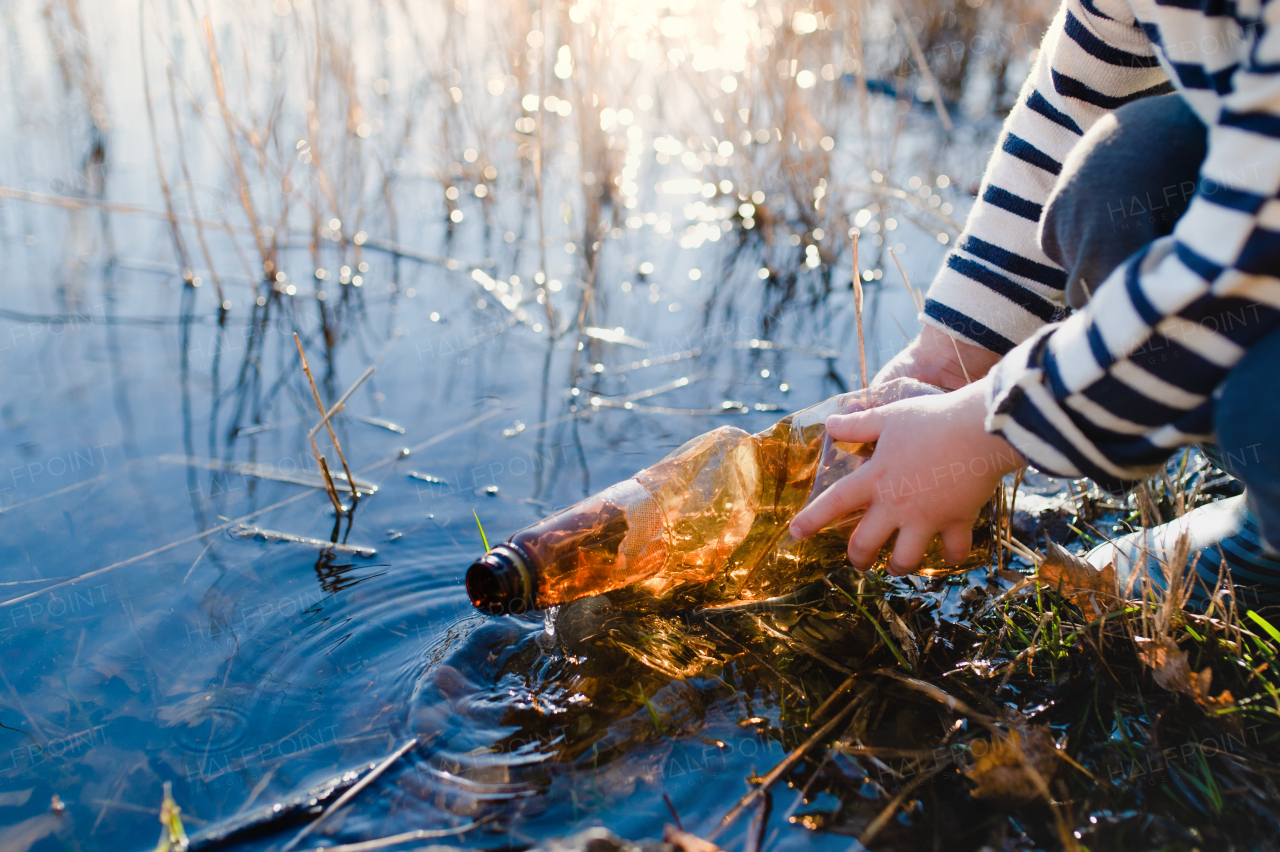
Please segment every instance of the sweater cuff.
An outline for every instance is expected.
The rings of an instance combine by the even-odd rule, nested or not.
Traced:
[[[1006,298],[958,271],[945,263],[929,288],[921,320],[949,334],[1003,356],[1037,332],[1045,324],[1038,317]]]

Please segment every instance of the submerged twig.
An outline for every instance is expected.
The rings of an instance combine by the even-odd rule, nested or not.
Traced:
[[[900,791],[896,795],[867,827],[858,840],[860,846],[864,848],[871,843],[886,825],[903,802],[922,784],[929,781],[946,767],[938,767],[920,773]]]
[[[376,766],[363,778],[325,809],[321,815],[305,827],[287,844],[282,848],[281,852],[289,852],[302,840],[314,831],[338,810],[350,801],[404,755],[418,745],[419,738],[413,737]]]
[[[741,798],[710,833],[707,839],[713,839],[732,823],[744,811],[764,795],[771,787],[800,761],[813,746],[824,739],[858,706],[858,702],[851,702],[803,743],[789,754],[762,779],[757,787]]]
[[[317,847],[313,852],[318,852],[322,849],[326,852],[366,852],[411,841],[459,836],[482,826],[494,820],[497,814],[490,814],[475,820],[465,825],[447,829],[419,829],[372,840],[334,846]]]

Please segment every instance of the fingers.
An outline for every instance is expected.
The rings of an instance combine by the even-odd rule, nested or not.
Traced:
[[[827,430],[835,440],[854,442],[870,443],[878,440],[883,428],[884,418],[882,409],[869,409],[865,411],[844,415],[833,415],[826,420]]]
[[[942,536],[946,561],[952,565],[959,565],[968,555],[972,547],[972,531],[969,526],[955,525],[943,531]]]
[[[899,353],[877,372],[870,384],[876,385],[901,377],[917,378],[914,374],[915,365],[914,360],[909,354]]]
[[[896,576],[901,576],[912,572],[917,569],[933,537],[932,533],[918,527],[904,527],[899,530],[894,550],[888,565],[888,572]]]
[[[876,562],[879,552],[894,531],[896,526],[886,512],[873,510],[862,518],[851,537],[848,546],[848,553],[851,564],[860,570],[866,570]]]
[[[791,521],[791,535],[797,540],[803,541],[813,535],[833,521],[840,519],[865,506],[870,502],[868,479],[860,469],[836,482],[820,495]]]

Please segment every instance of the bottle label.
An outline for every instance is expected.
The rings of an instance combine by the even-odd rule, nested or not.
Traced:
[[[632,582],[652,576],[662,571],[666,566],[668,555],[668,545],[666,531],[666,520],[655,497],[634,479],[629,479],[608,488],[600,496],[625,508],[627,530],[619,550],[619,573],[630,577]]]

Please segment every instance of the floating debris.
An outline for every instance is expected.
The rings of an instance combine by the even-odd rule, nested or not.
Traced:
[[[260,424],[236,429],[233,434],[238,437],[251,435],[295,425],[304,421],[302,417],[296,417],[276,423]]]
[[[649,348],[645,342],[633,337],[626,335],[624,328],[620,327],[609,329],[594,327],[587,327],[582,331],[586,337],[612,343],[619,344],[641,349]]]
[[[503,430],[502,435],[506,438],[512,438],[524,432],[527,427],[523,421],[516,420],[512,427]]]
[[[429,474],[413,471],[408,472],[409,477],[417,480],[433,484],[446,484],[445,480],[439,477]]]
[[[385,429],[400,434],[405,434],[406,429],[390,421],[367,416],[354,416],[354,419],[367,424]]]
[[[699,347],[668,355],[643,359],[619,366],[609,367],[599,364],[595,365],[593,372],[600,374],[618,374],[645,368],[662,365],[700,356],[703,352]]]
[[[241,538],[250,538],[270,542],[284,542],[302,544],[336,552],[366,557],[376,556],[376,549],[371,547],[331,542],[309,537],[301,536],[240,524],[228,530],[232,535]]]
[[[841,353],[834,349],[819,347],[812,347],[755,339],[747,341],[738,341],[733,344],[735,350],[754,350],[787,351],[794,352],[811,357],[821,359],[832,359],[839,358]]]
[[[779,410],[779,406],[777,404],[769,403],[755,403],[753,407],[755,411],[768,412],[774,412]]]
[[[200,467],[205,469],[322,489],[326,487],[324,480],[320,475],[303,471],[285,472],[278,470],[273,465],[244,462],[227,462],[170,454],[165,454],[157,457],[157,461],[164,463]],[[334,473],[332,476],[336,489],[350,493],[351,487],[344,473]],[[366,496],[376,493],[378,489],[376,485],[358,481],[355,486],[359,494]]]

